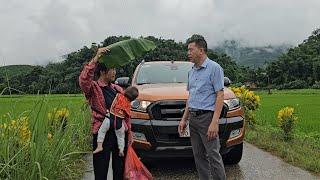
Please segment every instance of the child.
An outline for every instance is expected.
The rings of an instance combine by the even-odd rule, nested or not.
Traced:
[[[112,104],[109,112],[106,116],[100,128],[99,128],[97,140],[97,147],[94,151],[93,153],[97,153],[103,150],[103,146],[102,146],[105,136],[106,132],[109,130],[110,126],[110,122],[114,122],[115,131],[119,148],[119,156],[124,156],[125,136],[125,124],[122,120],[125,118],[130,118],[130,116],[131,102],[136,99],[139,93],[138,94],[138,90],[136,87],[130,86],[124,92],[124,94],[118,93],[112,102]],[[120,123],[120,126],[119,124],[117,125],[116,123]]]

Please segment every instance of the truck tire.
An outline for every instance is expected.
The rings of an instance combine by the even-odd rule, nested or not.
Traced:
[[[224,164],[228,165],[232,165],[237,164],[239,163],[242,157],[243,151],[243,143],[236,145],[226,154],[222,156],[224,163]]]

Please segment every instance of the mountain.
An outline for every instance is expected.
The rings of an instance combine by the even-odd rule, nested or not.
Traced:
[[[15,76],[18,76],[22,74],[27,74],[33,70],[35,66],[29,65],[9,65],[7,66],[1,66],[0,69],[0,78],[6,79],[6,74],[7,74],[9,79]]]
[[[265,63],[266,62],[273,61],[277,60],[278,57],[287,52],[290,47],[292,46],[288,45],[280,45],[256,47],[249,47],[244,45],[238,41],[232,40],[227,40],[222,43],[219,44],[215,47],[213,47],[213,50],[220,53],[224,53],[232,57],[232,59],[236,61],[239,65],[247,66],[253,68],[263,67]]]

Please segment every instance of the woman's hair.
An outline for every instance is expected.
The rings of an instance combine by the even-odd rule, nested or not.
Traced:
[[[124,93],[124,96],[128,98],[130,100],[128,101],[133,101],[138,97],[139,93],[138,89],[137,88],[133,86],[129,86],[128,89],[127,87]]]
[[[97,62],[97,65],[94,72],[94,80],[98,80],[100,76],[100,73],[103,72],[107,72],[112,68],[108,68],[102,63]]]

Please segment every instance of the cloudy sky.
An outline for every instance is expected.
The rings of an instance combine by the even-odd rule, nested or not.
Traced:
[[[320,27],[320,0],[192,0],[72,0],[0,0],[0,66],[14,64],[45,64],[49,61],[56,61],[62,55],[75,51],[86,45],[104,40],[109,35],[129,35],[135,37],[152,35],[158,37],[174,39],[178,41],[184,41],[191,35],[195,33],[204,35],[211,47],[226,39],[238,39],[252,46],[275,45],[284,43],[296,45],[308,37],[313,30]]]

